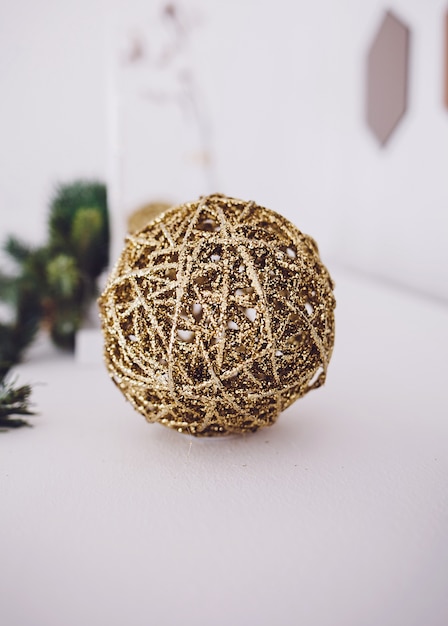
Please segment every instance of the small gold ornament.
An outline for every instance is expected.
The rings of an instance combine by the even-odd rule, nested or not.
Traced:
[[[156,218],[163,212],[169,209],[171,205],[165,202],[151,202],[138,208],[128,216],[127,225],[127,230],[129,234],[134,234],[145,227],[148,223]]]
[[[125,396],[146,419],[196,436],[207,436],[252,431],[274,424],[280,412],[309,391],[323,385],[334,342],[334,308],[333,283],[319,256],[316,242],[278,214],[257,204],[213,194],[168,210],[138,232],[127,237],[125,247],[99,301],[105,342],[105,359],[110,375]]]

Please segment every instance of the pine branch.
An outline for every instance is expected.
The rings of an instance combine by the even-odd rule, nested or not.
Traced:
[[[25,243],[16,237],[11,234],[7,239],[4,245],[4,249],[7,254],[15,261],[20,265],[21,265],[29,258],[33,251],[33,249]]]
[[[4,274],[0,269],[0,300],[6,303],[11,304],[15,304],[17,299],[18,281],[16,277],[11,276]]]
[[[2,248],[16,265],[10,276],[0,269],[0,303],[11,309],[11,322],[0,322],[0,430],[30,425],[23,417],[33,415],[29,405],[31,390],[30,385],[16,386],[15,382],[5,382],[11,368],[19,361],[41,327],[47,329],[53,341],[57,346],[73,350],[75,335],[81,323],[83,315],[96,292],[96,280],[108,264],[109,244],[109,222],[107,202],[107,191],[105,185],[96,181],[79,180],[72,183],[58,186],[50,203],[49,228],[49,240],[45,246],[31,247],[15,236],[9,236]]]
[[[25,419],[19,418],[13,418],[10,416],[30,416],[36,414],[30,410],[29,399],[32,391],[30,385],[23,385],[19,387],[15,387],[15,382],[6,382],[4,379],[0,381],[0,430],[4,430],[12,428],[17,428],[25,426],[32,426]]]

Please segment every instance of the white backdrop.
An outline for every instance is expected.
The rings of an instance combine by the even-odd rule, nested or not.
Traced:
[[[141,202],[162,197],[178,202],[214,190],[255,200],[283,213],[318,240],[326,261],[331,257],[345,264],[442,298],[448,298],[447,266],[448,192],[445,173],[448,162],[448,114],[442,107],[443,14],[447,3],[441,0],[395,0],[386,6],[378,0],[323,0],[315,2],[237,0],[177,3],[195,24],[174,70],[187,66],[195,81],[195,96],[208,126],[207,147],[213,159],[213,184],[198,165],[203,146],[190,113],[140,97],[146,88],[154,95],[173,80],[172,69],[162,71],[136,63],[124,67],[121,60],[129,42],[149,35],[153,53],[169,35],[158,28],[156,18],[162,4],[140,0],[91,1],[20,0],[0,6],[0,208],[0,234],[14,231],[37,242],[43,238],[46,201],[55,182],[83,175],[108,178],[114,210],[121,214]],[[380,149],[364,125],[363,110],[365,53],[386,8],[394,10],[411,28],[411,58],[409,110],[386,149]]]
[[[46,205],[55,183],[83,175],[105,177],[107,169],[107,125],[105,120],[106,100],[104,64],[104,17],[100,2],[96,0],[20,0],[0,3],[0,232],[1,237],[12,231],[38,243],[45,235]]]

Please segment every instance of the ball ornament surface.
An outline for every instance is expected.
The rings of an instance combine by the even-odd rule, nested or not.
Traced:
[[[334,343],[334,310],[333,281],[320,259],[316,243],[279,214],[256,204],[216,194],[169,209],[138,232],[127,237],[124,249],[99,300],[105,344],[105,359],[110,376],[133,406],[149,420],[196,436],[208,436],[253,431],[273,424],[281,412],[300,397],[324,383]]]

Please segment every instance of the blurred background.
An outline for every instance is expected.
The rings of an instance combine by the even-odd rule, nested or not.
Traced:
[[[185,0],[173,3],[148,0],[20,0],[0,3],[0,232],[3,237],[12,232],[37,245],[45,237],[48,203],[56,184],[80,178],[97,179],[106,182],[112,221],[113,257],[120,250],[128,214],[143,204],[154,201],[183,202],[214,191],[255,201],[280,212],[318,240],[325,262],[331,261],[447,302],[448,111],[444,108],[447,0],[340,0],[301,1],[283,0]],[[368,57],[389,10],[407,32],[405,79],[406,109],[383,146],[366,122],[368,93]]]

